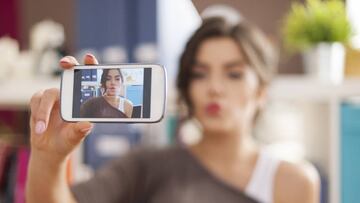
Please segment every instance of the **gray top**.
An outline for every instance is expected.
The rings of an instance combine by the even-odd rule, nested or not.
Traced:
[[[84,118],[127,118],[126,114],[113,106],[107,102],[103,96],[99,96],[101,97],[95,97],[88,100],[81,105],[80,112],[80,116]]]
[[[130,153],[106,166],[97,172],[93,178],[86,182],[73,186],[72,191],[75,197],[79,203],[226,203],[255,203],[256,201],[247,196],[241,191],[220,180],[213,175],[186,149],[182,147],[171,147],[164,149],[139,149]]]

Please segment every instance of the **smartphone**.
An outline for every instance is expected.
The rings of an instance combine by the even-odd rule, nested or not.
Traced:
[[[98,122],[103,122],[148,123],[158,122],[163,118],[165,109],[167,94],[167,84],[166,71],[163,66],[154,64],[122,64],[120,65],[79,65],[70,70],[65,70],[62,75],[61,84],[61,94],[60,99],[61,115],[63,120],[71,122],[83,121]]]

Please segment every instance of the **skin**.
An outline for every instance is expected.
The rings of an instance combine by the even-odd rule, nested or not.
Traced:
[[[115,69],[111,69],[108,73],[106,80],[105,87],[106,85],[106,91],[104,97],[107,102],[115,108],[119,108],[118,107],[120,103],[120,97],[122,90],[122,84],[121,77],[119,71]],[[125,113],[127,117],[131,117],[132,115],[133,107],[132,103],[128,100],[126,98],[124,105],[124,107]]]
[[[249,181],[257,160],[259,152],[259,148],[252,137],[253,118],[257,108],[261,107],[265,101],[266,87],[261,86],[254,70],[248,66],[239,47],[230,38],[214,38],[206,41],[201,45],[196,57],[196,64],[192,72],[193,79],[189,89],[190,99],[194,108],[194,115],[203,127],[203,139],[197,144],[189,147],[190,152],[215,176],[226,183],[240,190],[244,190]],[[29,203],[35,202],[39,203],[44,202],[76,202],[70,191],[65,178],[65,163],[68,156],[81,142],[91,129],[91,124],[86,122],[69,124],[62,121],[58,114],[59,91],[56,89],[35,94],[31,102],[31,142],[32,152],[29,167],[29,178],[27,182],[27,199]],[[311,203],[319,202],[319,176],[310,164],[295,164],[282,161],[275,176],[274,189],[274,202]],[[70,68],[78,62],[72,57],[65,57],[60,64],[64,69]],[[85,64],[97,64],[96,58],[88,54],[85,58]],[[35,124],[39,121],[45,123],[46,129],[37,133]],[[208,111],[208,105],[216,103],[220,108],[216,113]]]

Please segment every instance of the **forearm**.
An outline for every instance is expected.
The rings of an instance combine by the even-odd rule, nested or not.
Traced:
[[[44,161],[35,156],[32,156],[29,163],[26,196],[28,203],[50,203],[48,202],[57,203],[76,203],[76,201],[71,193],[70,188],[66,180],[66,161],[59,163],[53,163]]]

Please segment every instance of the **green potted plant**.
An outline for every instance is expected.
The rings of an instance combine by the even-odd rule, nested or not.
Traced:
[[[344,2],[340,0],[329,0],[325,1],[319,0],[307,0],[305,4],[303,4],[296,2],[293,3],[290,11],[285,18],[283,29],[282,31],[286,48],[292,52],[299,52],[303,53],[305,72],[312,76],[324,81],[330,81],[336,83],[338,83],[342,81],[344,73],[344,59],[345,51],[343,45],[350,40],[352,33],[351,25],[347,17]]]

